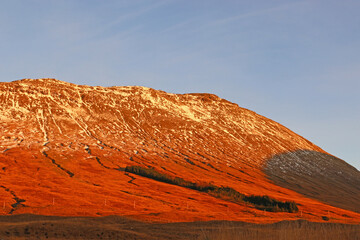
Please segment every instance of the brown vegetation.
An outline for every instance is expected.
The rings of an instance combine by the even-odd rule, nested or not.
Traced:
[[[323,240],[351,240],[360,239],[360,225],[331,224],[321,223],[312,223],[304,221],[295,221],[293,222],[286,221],[267,225],[254,225],[240,226],[236,223],[232,222],[224,222],[216,229],[205,229],[198,238],[198,240],[273,240]]]
[[[355,240],[360,238],[360,225],[353,225],[322,223],[313,223],[305,221],[286,221],[273,224],[253,224],[241,222],[218,221],[200,222],[176,223],[164,223],[160,224],[148,223],[117,216],[100,217],[96,218],[86,217],[65,217],[27,215],[0,216],[0,239],[11,239],[16,240],[25,239],[29,240],[36,239],[79,240],[86,239],[133,240],[137,239],[146,240],[255,240],[319,240],[323,239],[330,240]]]

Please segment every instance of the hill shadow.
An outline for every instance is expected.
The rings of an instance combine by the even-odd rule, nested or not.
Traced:
[[[329,204],[336,207],[353,211],[360,212],[360,206],[359,202],[360,196],[360,172],[355,168],[344,161],[331,155],[315,151],[305,150],[297,150],[297,151],[278,154],[267,160],[264,170],[270,180],[276,184],[285,188],[293,190],[306,196]]]

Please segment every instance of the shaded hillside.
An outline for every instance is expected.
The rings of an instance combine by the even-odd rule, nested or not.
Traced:
[[[257,222],[272,222],[281,220],[302,218],[314,221],[324,221],[324,215],[332,222],[360,222],[360,214],[321,203],[306,191],[301,194],[272,182],[263,170],[268,160],[280,154],[301,150],[326,154],[320,148],[280,124],[211,94],[172,94],[144,87],[100,87],[82,86],[51,79],[25,79],[7,83],[0,83],[0,200],[3,205],[2,214],[29,213],[68,216],[89,216],[122,215],[138,219],[163,222],[174,221],[216,220],[221,219]],[[152,169],[173,179],[178,178],[197,186],[215,186],[219,189],[231,189],[247,199],[252,195],[262,196],[273,203],[294,202],[298,208],[298,212],[266,212],[264,207],[219,197],[179,185],[167,183],[125,171],[127,166],[138,166]],[[339,186],[335,189],[355,189],[348,186]],[[276,172],[272,176],[286,176]],[[333,166],[326,165],[332,173]],[[347,182],[335,180],[335,184]],[[353,174],[351,170],[343,174]]]
[[[291,189],[312,198],[317,199],[338,207],[355,211],[360,212],[360,172],[355,168],[351,166],[342,160],[330,155],[313,151],[306,151],[298,150],[298,151],[277,155],[268,160],[266,164],[265,171],[271,179],[277,184],[286,188]]]

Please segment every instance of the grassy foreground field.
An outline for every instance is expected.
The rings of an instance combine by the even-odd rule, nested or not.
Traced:
[[[203,240],[215,240],[260,239],[264,240],[299,239],[309,240],[314,239],[328,239],[356,240],[360,239],[360,225],[352,225],[328,223],[315,223],[304,221],[287,221],[271,224],[255,224],[240,222],[217,221],[203,222],[171,223],[149,223],[141,222],[118,216],[112,216],[95,218],[89,217],[63,217],[28,215],[15,215],[11,216],[0,216],[0,239],[120,239],[133,240],[137,239],[146,240],[180,239]]]
[[[264,225],[258,225],[254,224],[242,226],[234,222],[225,222],[217,229],[204,232],[202,234],[198,239],[205,240],[241,240],[245,239],[284,240],[292,239],[301,240],[345,240],[360,239],[360,226],[358,225],[335,224],[329,223],[316,223],[304,221],[285,221],[279,223]]]

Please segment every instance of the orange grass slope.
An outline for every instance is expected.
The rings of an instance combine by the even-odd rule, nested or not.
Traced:
[[[82,86],[51,79],[26,79],[18,81],[0,83],[0,213],[4,215],[27,213],[64,216],[91,216],[120,215],[148,221],[169,222],[208,220],[235,220],[261,223],[292,219],[304,219],[323,222],[326,216],[331,222],[360,223],[360,216],[354,198],[359,200],[360,172],[341,160],[328,154],[318,147],[280,124],[211,94],[172,94],[144,87],[98,87]],[[253,205],[216,198],[209,194],[147,178],[124,171],[126,167],[135,165],[155,169],[159,172],[194,183],[230,187],[246,195],[266,195],[281,201],[296,201],[300,210],[296,213],[268,212],[257,209]],[[327,180],[335,190],[327,197]]]

